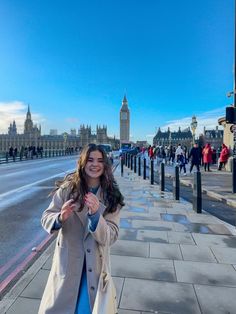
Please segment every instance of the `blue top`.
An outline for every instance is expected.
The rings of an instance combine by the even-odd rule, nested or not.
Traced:
[[[84,258],[84,260],[83,269],[80,284],[78,296],[77,303],[75,311],[75,314],[91,314],[89,299],[87,282],[86,269],[86,262]],[[88,213],[88,227],[89,231],[93,232],[95,231],[100,217],[100,213],[96,211],[96,213],[89,215]],[[58,230],[62,227],[62,223],[58,220],[60,215],[58,215],[58,216],[54,223],[53,228],[54,230]],[[96,188],[91,188],[90,191],[95,194],[97,193],[98,187]]]

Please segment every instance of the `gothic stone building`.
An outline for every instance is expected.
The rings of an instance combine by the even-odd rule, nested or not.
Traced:
[[[185,146],[189,149],[191,147],[192,143],[192,134],[189,127],[186,129],[182,131],[181,130],[180,126],[178,131],[171,132],[169,127],[167,131],[162,132],[160,128],[158,130],[156,135],[154,136],[153,141],[153,145],[158,146],[170,146],[170,145],[174,146],[178,146],[178,144],[182,144],[180,145]]]
[[[119,148],[119,141],[115,137],[111,138],[107,136],[107,127],[105,126],[101,127],[97,125],[96,133],[91,131],[91,126],[87,126],[81,125],[78,134],[71,135],[66,133],[59,135],[41,135],[41,127],[34,125],[32,120],[29,105],[28,110],[26,115],[26,119],[24,125],[24,130],[23,134],[18,134],[17,131],[16,122],[15,121],[9,126],[7,134],[0,134],[0,152],[7,152],[10,147],[17,148],[18,152],[21,148],[32,147],[41,147],[45,150],[63,150],[67,148],[74,148],[74,149],[82,147],[90,143],[105,144],[111,144],[113,148]]]

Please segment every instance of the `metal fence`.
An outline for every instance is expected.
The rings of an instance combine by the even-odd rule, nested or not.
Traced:
[[[0,164],[23,161],[37,159],[47,158],[63,156],[76,155],[80,152],[76,151],[72,151],[59,149],[57,150],[44,150],[38,153],[26,152],[28,153],[20,153],[14,154],[10,156],[9,152],[4,153],[0,153]]]

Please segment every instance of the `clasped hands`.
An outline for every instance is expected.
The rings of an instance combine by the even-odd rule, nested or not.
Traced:
[[[85,205],[87,205],[89,214],[91,215],[96,213],[99,207],[99,201],[95,194],[89,192],[85,195],[84,202],[85,200]],[[59,219],[62,223],[63,222],[68,219],[68,218],[74,210],[75,209],[77,205],[75,204],[73,199],[70,199],[63,204],[60,215]]]

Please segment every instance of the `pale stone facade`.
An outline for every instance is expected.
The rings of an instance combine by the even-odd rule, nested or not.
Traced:
[[[122,106],[120,110],[120,143],[129,142],[130,140],[130,112],[128,106],[128,102],[126,98],[126,96],[125,95],[122,102]]]
[[[0,152],[4,153],[8,152],[10,147],[17,148],[18,152],[23,149],[31,147],[37,148],[41,147],[45,150],[64,150],[68,148],[72,148],[74,149],[82,147],[90,143],[105,144],[111,144],[113,148],[119,148],[119,140],[112,138],[108,137],[107,132],[107,126],[96,126],[96,133],[91,131],[91,126],[87,126],[81,125],[77,135],[76,132],[72,132],[72,134],[64,133],[60,135],[41,135],[41,128],[34,125],[31,117],[30,108],[28,107],[26,118],[24,125],[24,131],[22,134],[18,134],[17,131],[16,122],[15,121],[9,126],[7,134],[0,134]]]

